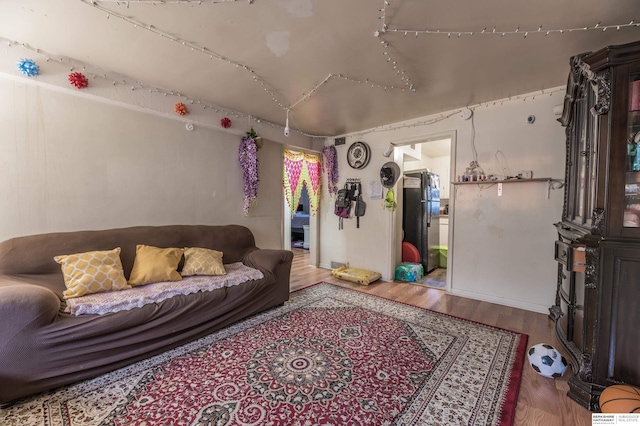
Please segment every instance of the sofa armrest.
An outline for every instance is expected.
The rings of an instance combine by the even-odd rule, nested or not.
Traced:
[[[291,264],[293,258],[293,254],[291,251],[270,249],[258,249],[251,252],[244,256],[243,263],[246,265],[265,272],[266,271],[275,273],[281,264]]]
[[[60,300],[54,292],[42,286],[24,283],[5,276],[0,276],[0,325],[0,353],[6,344],[10,344],[17,335],[30,332],[53,322],[56,318],[60,309]]]
[[[289,299],[290,283],[290,274],[293,257],[293,253],[287,250],[267,249],[258,249],[251,252],[244,256],[243,263],[246,265],[262,271],[267,281],[275,283],[275,291],[279,300],[283,302]]]

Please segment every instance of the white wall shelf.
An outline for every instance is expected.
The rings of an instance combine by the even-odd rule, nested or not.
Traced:
[[[455,182],[452,182],[453,185],[483,185],[485,189],[490,187],[496,184],[511,183],[522,183],[545,182],[547,183],[547,199],[549,199],[551,190],[555,190],[563,188],[565,184],[563,180],[551,178],[552,177],[545,177],[541,178],[521,179],[492,180],[484,181]],[[502,196],[502,188],[499,184],[498,191],[499,196]]]
[[[460,182],[450,182],[454,185],[465,185],[470,184],[483,185],[501,183],[518,183],[541,182],[558,182],[564,184],[562,180],[560,180],[548,177],[543,178],[519,179],[495,180],[476,181]]]

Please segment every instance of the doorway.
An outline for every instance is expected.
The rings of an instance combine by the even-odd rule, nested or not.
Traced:
[[[434,175],[439,182],[439,205],[433,204],[436,214],[429,216],[429,228],[421,236],[406,239],[415,241],[417,237],[420,242],[425,242],[421,248],[419,257],[428,251],[430,255],[430,267],[434,269],[427,273],[419,283],[427,286],[445,289],[451,289],[451,272],[453,248],[451,243],[453,232],[453,219],[454,200],[451,194],[452,183],[455,179],[455,158],[456,136],[455,131],[426,136],[402,141],[395,141],[394,160],[400,165],[404,175],[409,174],[408,179],[415,179],[427,175]],[[406,207],[405,201],[410,202],[410,196],[404,197],[404,179],[400,183],[398,190],[398,214],[395,227],[396,235],[396,264],[402,260],[402,250],[405,237],[404,211]],[[408,212],[409,220],[421,220]],[[415,233],[415,227],[410,225],[407,229],[412,229]]]
[[[304,183],[302,188],[301,195],[298,205],[295,212],[292,216],[291,223],[291,247],[297,249],[310,250],[310,231],[309,227],[310,221],[310,210],[309,197],[306,183]]]
[[[283,157],[283,193],[284,197],[283,224],[283,249],[292,251],[309,266],[317,266],[318,260],[318,224],[317,211],[320,201],[319,192],[320,184],[313,179],[320,177],[320,153],[301,151],[285,148]]]

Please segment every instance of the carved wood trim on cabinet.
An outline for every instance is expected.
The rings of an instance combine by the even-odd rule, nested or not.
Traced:
[[[571,363],[573,374],[569,381],[568,396],[592,411],[599,411],[598,398],[605,387],[619,382],[640,387],[640,335],[637,331],[640,315],[637,305],[640,295],[640,228],[624,220],[623,214],[636,208],[636,200],[640,200],[640,170],[630,169],[628,140],[640,131],[640,111],[631,111],[631,83],[640,79],[640,41],[624,45],[607,47],[597,52],[577,55],[571,58],[563,114],[558,120],[566,129],[565,189],[561,221],[555,224],[558,237],[555,247],[555,257],[558,262],[558,270],[555,303],[549,310],[549,318],[555,322],[555,332]],[[579,246],[585,248],[585,268],[574,269],[571,253],[558,252],[559,247],[573,250]],[[627,186],[639,187],[627,197]]]

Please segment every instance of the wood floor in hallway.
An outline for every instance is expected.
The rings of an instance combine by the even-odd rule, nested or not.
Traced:
[[[291,276],[291,290],[295,291],[320,282],[328,282],[360,291],[462,318],[523,333],[529,335],[528,347],[537,343],[549,343],[559,349],[562,347],[553,334],[553,323],[546,315],[520,309],[455,296],[438,289],[408,283],[379,281],[368,286],[359,285],[336,279],[331,274],[330,270],[309,266],[308,251],[294,248],[294,259]],[[591,426],[591,413],[566,396],[571,369],[568,369],[564,377],[554,380],[545,378],[535,373],[526,360],[523,375],[516,412],[515,425],[524,426],[534,425],[555,426]]]

